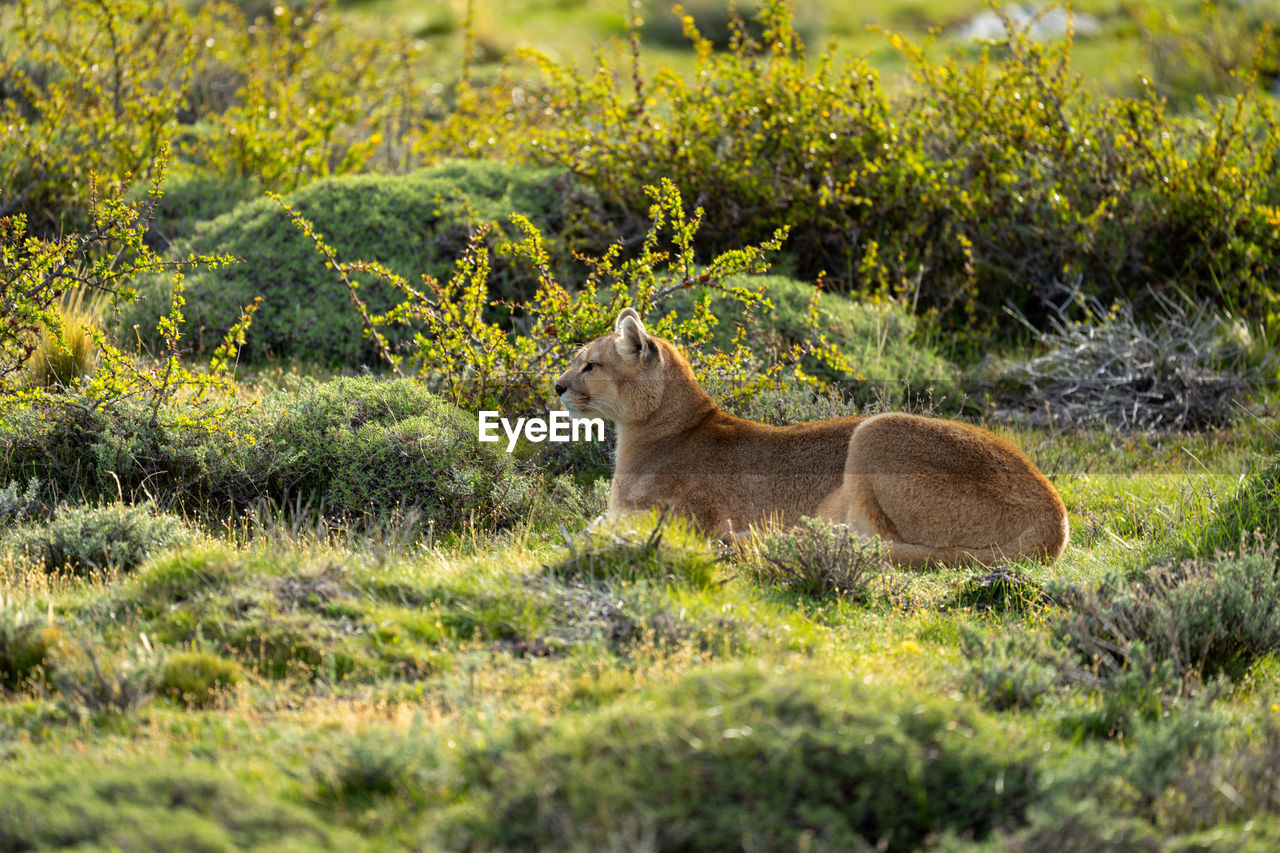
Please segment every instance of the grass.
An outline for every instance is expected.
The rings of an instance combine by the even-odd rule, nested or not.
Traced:
[[[983,424],[1022,447],[1056,484],[1070,515],[1072,542],[1057,564],[906,571],[881,564],[872,551],[849,573],[847,542],[821,537],[732,552],[659,514],[583,530],[603,502],[597,459],[487,458],[459,485],[462,463],[435,464],[470,441],[467,421],[442,445],[454,416],[417,391],[332,375],[327,367],[262,359],[241,374],[245,398],[269,404],[250,458],[192,440],[118,423],[114,458],[101,430],[33,421],[29,465],[5,448],[16,479],[0,488],[5,542],[46,544],[0,550],[0,851],[70,844],[99,849],[915,849],[1099,849],[1109,845],[1274,849],[1279,841],[1280,656],[1270,610],[1277,524],[1275,407],[1203,432],[1147,434],[1096,426]],[[480,47],[501,56],[522,42],[582,59],[592,39],[622,34],[626,5],[600,0],[477,3]],[[950,394],[955,368],[914,337],[914,317],[829,299],[824,310],[872,379],[914,373]],[[976,3],[812,0],[815,31],[847,52],[871,51],[888,75],[901,68],[868,23],[921,33],[983,9]],[[1080,8],[1105,17],[1106,30],[1075,49],[1082,66],[1104,86],[1123,86],[1147,61],[1135,32],[1110,0],[1091,0]],[[463,8],[369,0],[342,5],[364,27],[395,19],[443,51],[456,50]],[[163,512],[123,501],[159,491],[168,476],[192,490],[222,471],[231,514],[218,515],[169,489]],[[509,482],[520,496],[490,525],[471,511],[473,490]],[[65,455],[66,489],[27,480],[52,458],[46,447]],[[764,333],[785,336],[797,310],[781,301]],[[664,46],[645,52],[654,62],[689,68],[687,51]],[[1229,612],[1252,621],[1245,649],[1234,626],[1199,617]],[[327,520],[298,491],[330,489]],[[1103,667],[1088,652],[1118,639],[1125,647]],[[1220,555],[1257,529],[1264,533],[1245,555]],[[1138,630],[1118,638],[1107,625],[1123,616]],[[427,251],[411,240],[389,233],[396,251]],[[556,491],[536,484],[552,473],[563,476]],[[105,494],[122,505],[76,505]],[[1159,570],[1193,558],[1197,571]],[[333,339],[320,322],[300,326]],[[297,280],[280,289],[296,302]]]
[[[15,803],[51,802],[48,819],[19,826],[0,809],[0,834],[11,846],[57,836],[110,845],[132,832],[146,848],[155,833],[138,829],[144,817],[183,826],[192,844],[252,846],[286,834],[311,846],[352,843],[426,848],[704,846],[726,849],[748,840],[787,847],[803,837],[849,847],[855,837],[905,849],[938,830],[961,840],[1029,838],[1071,824],[1062,793],[1133,749],[1164,749],[1181,762],[1211,747],[1187,743],[1111,744],[1105,720],[1128,719],[1133,692],[1042,685],[1051,665],[1013,666],[1031,652],[999,651],[1002,636],[1051,643],[1052,626],[1065,615],[1050,593],[1056,585],[1095,586],[1104,576],[1141,570],[1153,555],[1183,548],[1227,507],[1243,466],[1274,444],[1267,422],[1245,421],[1219,433],[1137,438],[1099,432],[1006,431],[1052,472],[1071,513],[1073,542],[1057,565],[1010,567],[1025,583],[1000,596],[982,585],[984,570],[910,571],[883,567],[862,599],[756,581],[737,555],[718,558],[710,544],[655,517],[573,540],[544,524],[440,544],[390,531],[361,536],[278,517],[192,541],[145,562],[129,574],[52,580],[36,565],[3,573],[3,611],[44,631],[40,667],[0,688],[1,776]],[[1278,659],[1265,654],[1213,694],[1214,730],[1273,713],[1263,699],[1280,687]],[[919,776],[925,811],[901,812],[905,788],[885,813],[874,798],[847,812],[872,771],[909,785],[922,754],[950,764]],[[1193,828],[1151,811],[1128,817],[1126,795],[1098,793],[1113,824],[1189,835]],[[1213,745],[1224,773],[1253,773],[1252,745]],[[744,828],[733,802],[801,818]],[[692,809],[680,786],[714,785],[725,807]],[[814,790],[804,810],[778,801],[789,774]],[[860,744],[879,733],[889,750],[859,771]],[[890,723],[920,710],[939,716],[915,735]],[[992,812],[977,804],[1000,773],[1007,795]],[[957,721],[978,733],[938,746]],[[93,660],[109,676],[106,688],[85,674]],[[188,818],[188,790],[209,800]],[[833,823],[823,796],[847,811]],[[742,745],[724,733],[751,731]]]

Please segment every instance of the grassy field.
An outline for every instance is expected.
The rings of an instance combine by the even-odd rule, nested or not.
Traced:
[[[74,511],[63,570],[42,558],[61,522],[19,526],[0,574],[0,665],[10,691],[0,706],[4,789],[0,834],[7,850],[75,844],[136,849],[298,847],[469,849],[838,849],[878,841],[893,849],[987,843],[1027,850],[1052,839],[1089,848],[1152,839],[1209,850],[1275,843],[1276,782],[1269,769],[1280,728],[1274,552],[1247,535],[1242,554],[1212,556],[1211,531],[1231,537],[1249,518],[1275,524],[1274,472],[1258,477],[1276,448],[1275,419],[1264,413],[1212,432],[1139,435],[1099,428],[1055,431],[987,425],[1024,447],[1054,481],[1069,509],[1073,542],[1054,566],[902,570],[871,564],[863,588],[832,596],[796,592],[752,547],[732,553],[674,523],[646,516],[580,534],[600,505],[599,490],[555,491],[497,535],[463,527],[444,537],[423,536],[422,516],[396,513],[325,523],[308,506],[261,503],[219,524],[142,505],[91,569],[92,533],[110,529],[111,506]],[[1200,599],[1140,592],[1146,568],[1200,553]],[[1080,635],[1123,644],[1129,663],[1113,673],[1082,656]],[[1170,645],[1167,662],[1143,669],[1142,643]],[[1094,601],[1085,591],[1110,583],[1131,592]]]
[[[857,71],[825,79],[786,52],[770,67],[730,53],[697,98],[675,85],[652,115],[572,81],[544,82],[556,108],[519,112],[527,83],[483,88],[525,44],[578,64],[641,14],[644,67],[701,68],[652,6],[587,0],[477,2],[471,33],[484,61],[461,68],[466,6],[378,0],[340,4],[319,15],[243,1],[247,17],[106,1],[0,5],[14,59],[0,67],[0,268],[8,301],[0,334],[0,850],[89,850],[1271,850],[1280,847],[1280,444],[1276,388],[1280,203],[1274,101],[1207,72],[1214,49],[1160,65],[1160,49],[1187,41],[1207,6],[1087,3],[1101,28],[1074,46],[1083,95],[1028,41],[992,46],[989,63],[955,31],[982,3],[801,2],[794,21],[806,42],[869,58],[890,82],[878,91]],[[608,520],[609,447],[480,444],[476,409],[543,412],[553,378],[578,344],[608,328],[623,303],[688,349],[699,377],[736,413],[780,423],[891,409],[968,420],[1020,445],[1057,488],[1070,514],[1071,544],[1055,563],[897,569],[837,529],[766,534],[732,548],[658,512]],[[962,55],[909,84],[902,55],[868,24],[919,37],[941,25],[936,52]],[[163,196],[149,203],[137,177],[168,163]],[[1172,100],[1131,97],[1141,73]],[[814,287],[824,258],[842,266]],[[694,197],[710,211],[697,232]]]

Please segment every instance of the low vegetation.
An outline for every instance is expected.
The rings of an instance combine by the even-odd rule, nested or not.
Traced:
[[[860,15],[881,16],[919,38],[940,19],[927,8],[751,3],[746,21],[699,0],[679,19],[653,3],[611,13],[576,2],[517,12],[505,0],[442,11],[404,4],[20,0],[0,6],[0,810],[0,849],[848,849],[852,850],[1273,849],[1280,844],[1280,551],[1275,379],[1277,224],[1276,43],[1265,4],[1098,10],[1100,35],[1037,41],[1008,18],[997,38],[974,44],[946,29],[934,44],[883,33],[878,52],[851,59]],[[1058,562],[906,571],[886,564],[883,547],[816,520],[726,546],[664,511],[607,519],[611,444],[479,443],[477,409],[535,416],[553,404],[549,383],[581,343],[608,330],[624,304],[688,353],[699,379],[732,412],[778,424],[899,409],[974,421],[1021,446],[1059,490],[1070,516],[1071,543]],[[559,15],[623,37],[594,77],[570,65],[582,47],[527,61],[492,15]],[[1118,46],[1144,56],[1145,82],[1085,79],[1072,63]]]

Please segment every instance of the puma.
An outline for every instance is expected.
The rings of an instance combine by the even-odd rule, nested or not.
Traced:
[[[665,505],[690,518],[707,533],[731,539],[753,526],[788,524],[808,515],[847,525],[861,535],[878,536],[889,546],[889,560],[900,565],[991,563],[1024,557],[1049,562],[1060,556],[1068,540],[1067,510],[1053,486],[1018,448],[984,429],[953,421],[896,413],[841,418],[777,427],[724,413],[698,383],[687,359],[669,342],[648,334],[638,313],[629,307],[618,315],[613,333],[584,345],[554,385],[563,406],[576,416],[601,416],[616,422],[617,446],[609,509],[616,513]]]

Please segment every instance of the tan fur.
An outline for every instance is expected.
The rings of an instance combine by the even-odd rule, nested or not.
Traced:
[[[621,512],[665,505],[688,516],[709,533],[728,538],[754,525],[791,524],[803,516],[819,516],[844,524],[865,535],[878,535],[890,545],[890,560],[899,564],[994,562],[1026,556],[1052,562],[1065,548],[1068,532],[1066,511],[1055,489],[1020,450],[990,432],[958,422],[894,413],[865,418],[849,417],[778,427],[738,418],[721,410],[696,380],[687,360],[667,341],[648,335],[634,309],[622,311],[612,333],[584,346],[555,386],[563,404],[574,413],[607,417],[617,423],[617,452],[610,496],[610,511]]]

